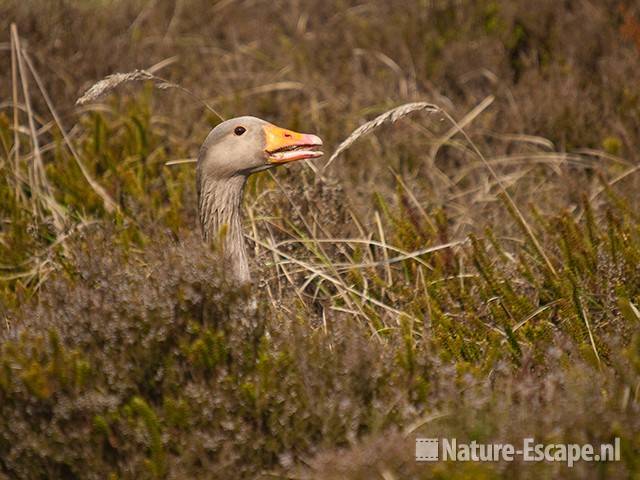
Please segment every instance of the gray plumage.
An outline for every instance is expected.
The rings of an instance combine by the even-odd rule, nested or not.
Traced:
[[[231,280],[240,284],[248,283],[251,278],[242,228],[241,210],[244,187],[247,179],[250,174],[303,158],[315,158],[322,154],[314,149],[323,143],[318,137],[284,130],[260,119],[246,116],[225,121],[214,128],[208,135],[199,152],[196,173],[199,218],[203,237],[205,241],[218,243],[222,249],[222,258],[225,263],[225,271],[229,273]]]

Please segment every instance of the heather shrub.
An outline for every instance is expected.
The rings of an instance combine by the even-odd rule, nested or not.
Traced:
[[[640,290],[639,143],[640,10],[631,1],[536,1],[407,1],[206,2],[33,0],[0,4],[0,247],[0,478],[519,478],[635,478],[639,471]],[[198,234],[193,159],[208,131],[220,121],[214,110],[226,118],[249,113],[294,130],[315,132],[324,139],[327,157],[250,176],[242,208],[254,284],[241,289],[229,283],[215,247],[203,244]],[[525,436],[544,443],[605,443],[621,438],[621,460],[564,466],[557,463],[417,463],[414,458],[415,437],[455,437],[459,440],[519,444]],[[143,70],[98,99],[76,106],[82,93],[106,75]],[[325,169],[330,154],[362,124],[356,140]]]

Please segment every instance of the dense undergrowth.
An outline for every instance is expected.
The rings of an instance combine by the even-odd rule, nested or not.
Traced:
[[[403,2],[401,9],[392,2],[186,2],[7,2],[0,5],[0,25],[6,33],[0,72],[0,336],[0,478],[444,478],[637,477],[640,473],[640,204],[637,147],[640,143],[640,13],[626,2],[540,2],[534,11],[527,2]],[[215,117],[175,92],[128,86],[100,103],[81,108],[72,106],[83,89],[106,74],[155,65],[165,78],[188,87],[228,117],[249,113],[295,129],[316,132],[333,146],[364,120],[401,103],[426,99],[455,117],[462,132],[441,115],[411,117],[366,138],[322,172],[322,161],[252,176],[245,195],[245,223],[253,257],[254,287],[241,291],[226,284],[214,250],[200,242],[195,216],[194,172],[191,163],[167,166],[166,161],[193,157]],[[415,436],[520,444],[524,436],[543,442],[606,443],[621,437],[621,462],[588,464],[415,463]]]

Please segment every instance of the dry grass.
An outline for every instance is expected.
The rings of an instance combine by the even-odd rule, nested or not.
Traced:
[[[76,100],[76,105],[84,105],[97,100],[111,92],[123,84],[131,82],[153,81],[156,88],[163,90],[172,89],[176,89],[195,99],[221,120],[226,120],[218,112],[205,101],[200,98],[187,89],[177,84],[161,78],[146,70],[141,70],[137,69],[133,71],[125,73],[117,73],[109,75],[92,85],[81,97]]]
[[[372,120],[365,123],[352,132],[345,140],[340,143],[323,168],[328,168],[338,156],[345,151],[360,138],[374,131],[383,125],[394,123],[404,117],[414,112],[426,111],[431,113],[435,113],[442,110],[435,105],[425,102],[413,102],[396,107],[383,113]]]
[[[114,90],[119,86],[128,82],[153,80],[157,79],[154,75],[144,70],[136,70],[128,73],[118,73],[112,74],[97,82],[88,89],[76,102],[77,105],[83,105],[87,103],[92,102],[102,97],[108,93]]]
[[[622,1],[574,3],[508,1],[407,3],[403,10],[385,0],[366,2],[150,2],[118,0],[114,2],[17,2],[0,4],[0,31],[7,32],[0,62],[0,196],[0,478],[252,478],[449,478],[632,477],[639,472],[640,244],[638,148],[640,141],[640,63],[634,29],[640,13]],[[245,223],[256,284],[252,292],[229,290],[218,273],[216,252],[199,242],[196,225],[193,159],[208,130],[221,119],[243,114],[253,114],[290,128],[317,133],[334,152],[327,164],[306,162],[252,177],[245,192]],[[622,437],[622,461],[614,464],[581,464],[571,470],[550,464],[439,464],[428,469],[412,460],[415,435],[518,443],[526,435],[548,442],[599,443]]]

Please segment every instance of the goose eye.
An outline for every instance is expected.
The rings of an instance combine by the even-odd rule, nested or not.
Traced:
[[[234,130],[235,135],[239,136],[245,133],[246,131],[246,129],[244,127],[240,126],[238,128],[237,126]]]

